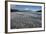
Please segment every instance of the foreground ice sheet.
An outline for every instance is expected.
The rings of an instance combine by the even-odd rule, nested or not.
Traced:
[[[41,13],[34,13],[22,12],[11,12],[11,29],[13,29],[18,28],[16,29],[23,28],[32,28],[41,27],[42,23],[41,25]]]

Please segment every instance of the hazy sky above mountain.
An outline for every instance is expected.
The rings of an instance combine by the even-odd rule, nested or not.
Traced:
[[[11,5],[11,9],[15,9],[22,10],[30,10],[34,11],[41,10],[43,8],[41,6],[37,6],[27,5]]]

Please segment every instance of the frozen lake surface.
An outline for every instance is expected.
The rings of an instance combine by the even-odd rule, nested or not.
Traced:
[[[38,28],[42,26],[42,22],[41,19],[42,21],[41,17],[41,13],[40,12],[36,13],[26,12],[11,12],[11,29],[15,29],[24,28]]]

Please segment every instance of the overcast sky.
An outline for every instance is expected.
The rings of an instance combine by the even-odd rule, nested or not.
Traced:
[[[41,6],[37,6],[27,5],[11,5],[11,9],[15,9],[22,10],[30,10],[34,11],[41,10],[43,8]]]

